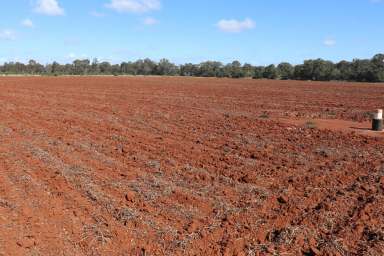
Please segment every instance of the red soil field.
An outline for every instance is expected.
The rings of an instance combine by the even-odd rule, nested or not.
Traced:
[[[384,107],[384,84],[323,83],[313,82],[185,78],[135,77],[1,77],[0,82],[0,255],[384,255],[384,142],[382,134],[365,131],[369,126],[369,112]]]

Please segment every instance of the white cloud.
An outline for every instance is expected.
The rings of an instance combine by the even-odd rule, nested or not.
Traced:
[[[76,54],[74,53],[69,53],[67,57],[71,59],[75,59],[76,58]]]
[[[21,23],[22,26],[29,28],[33,28],[34,26],[34,25],[31,19],[24,19]]]
[[[157,10],[161,8],[161,5],[160,0],[110,0],[110,3],[106,4],[106,7],[114,10],[118,12],[142,13]]]
[[[144,25],[146,25],[150,26],[158,24],[159,22],[158,20],[152,17],[148,17],[143,20]]]
[[[222,31],[230,33],[237,33],[241,32],[245,30],[249,30],[255,28],[255,23],[252,19],[248,18],[244,19],[246,20],[241,21],[234,19],[227,19],[229,20],[224,19],[220,20],[217,24],[217,27]]]
[[[15,40],[16,38],[16,34],[13,30],[5,29],[4,30],[0,30],[0,40]]]
[[[57,0],[38,0],[35,9],[36,12],[42,14],[52,16],[60,16],[65,14],[64,9],[61,7],[60,6]]]
[[[336,45],[336,41],[334,39],[330,38],[326,39],[323,41],[323,43],[324,45],[328,47],[332,47]]]

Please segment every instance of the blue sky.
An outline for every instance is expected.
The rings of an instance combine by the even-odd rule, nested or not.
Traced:
[[[70,62],[76,58],[97,58],[110,61],[114,63],[148,57],[156,60],[167,58],[177,63],[198,62],[205,60],[215,60],[227,62],[237,59],[241,61],[259,65],[288,61],[292,63],[300,63],[305,59],[319,57],[335,61],[343,59],[350,60],[354,58],[371,58],[375,53],[384,52],[384,0],[76,0],[14,0],[3,2],[0,11],[0,62],[9,61],[26,61],[32,58],[44,63],[56,60],[63,63]]]

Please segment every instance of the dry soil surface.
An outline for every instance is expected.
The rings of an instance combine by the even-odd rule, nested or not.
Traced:
[[[141,77],[1,77],[0,86],[0,255],[371,255],[384,255],[384,140],[381,134],[369,132],[369,112],[384,105],[384,85],[282,81]]]

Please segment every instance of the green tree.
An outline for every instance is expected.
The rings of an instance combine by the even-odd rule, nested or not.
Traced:
[[[52,64],[51,68],[51,72],[49,73],[55,74],[56,74],[56,75],[60,73],[60,64],[58,62],[54,61]]]
[[[102,61],[99,65],[100,74],[111,74],[112,72],[111,64],[109,62],[105,61],[103,63]]]
[[[73,61],[73,73],[76,75],[84,75],[88,74],[88,73],[90,69],[90,60],[86,59],[82,60],[77,60]]]
[[[372,58],[371,63],[374,75],[374,81],[377,82],[384,82],[384,54],[377,54]]]
[[[377,79],[375,79],[375,75],[373,70],[374,65],[372,64],[370,60],[364,60],[355,59],[352,63],[353,75],[352,77],[354,81],[367,82],[373,82]]]
[[[199,68],[198,75],[204,77],[220,77],[222,71],[223,65],[221,62],[213,61],[208,61],[200,63]]]
[[[161,59],[157,66],[157,75],[160,75],[173,76],[178,74],[178,67],[174,64],[169,61],[170,60],[165,59]]]
[[[349,81],[353,79],[353,68],[351,63],[347,61],[340,61],[340,62],[336,64],[336,67],[339,72],[339,75],[338,80]]]
[[[265,68],[261,66],[256,66],[258,67],[254,67],[253,75],[253,79],[259,79],[263,78],[264,68],[265,70]]]
[[[285,62],[281,63],[277,66],[277,69],[280,79],[285,80],[291,79],[293,75],[294,71],[294,67],[289,63]]]
[[[97,58],[94,58],[91,65],[90,70],[91,73],[96,75],[100,73],[99,62]]]
[[[328,81],[333,79],[334,71],[335,67],[333,63],[329,61],[327,61],[320,59],[318,59],[313,61],[313,65],[312,76],[313,80],[322,81]]]
[[[198,76],[200,71],[199,72],[199,67],[197,65],[190,63],[186,63],[188,64],[181,65],[180,68],[180,75],[183,76]]]
[[[298,80],[303,80],[307,79],[305,77],[305,68],[303,64],[299,65],[296,65],[294,68],[293,79]]]
[[[242,68],[243,72],[242,72],[244,77],[254,77],[254,73],[255,69],[254,68],[251,64],[245,63]]]
[[[323,60],[321,59],[317,59],[315,60],[306,60],[301,68],[300,73],[301,79],[319,81],[328,81],[332,79],[334,79],[335,74],[336,76],[335,66],[332,62]]]
[[[274,64],[270,65],[266,67],[265,68],[263,74],[263,78],[270,79],[277,79],[278,77],[278,73],[276,68]]]
[[[243,72],[241,63],[238,61],[234,61],[231,63],[226,65],[224,68],[223,76],[228,77],[235,78],[239,78],[244,77],[244,73]]]

